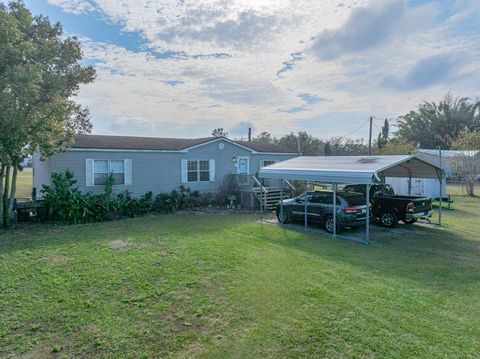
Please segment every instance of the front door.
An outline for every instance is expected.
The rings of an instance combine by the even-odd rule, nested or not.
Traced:
[[[237,170],[237,174],[244,175],[248,175],[249,173],[249,158],[247,157],[238,157]]]
[[[248,177],[249,171],[249,157],[238,157],[237,160],[237,172],[239,179],[240,184],[243,186],[249,185],[249,175]]]

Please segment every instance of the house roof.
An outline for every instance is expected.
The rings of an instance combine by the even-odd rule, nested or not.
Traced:
[[[260,177],[271,178],[314,181],[332,183],[350,183],[366,184],[378,182],[381,177],[401,177],[438,178],[438,174],[442,173],[442,169],[435,164],[426,161],[415,156],[401,155],[395,155],[391,156],[309,156],[299,157],[264,167],[260,171]]]
[[[153,150],[176,151],[187,150],[192,147],[223,139],[226,141],[245,147],[256,152],[267,153],[292,153],[292,150],[285,147],[272,144],[262,144],[244,141],[236,141],[221,137],[213,137],[186,139],[184,138],[169,138],[147,137],[122,136],[100,135],[76,135],[74,143],[72,147],[76,149],[94,149],[137,150]]]

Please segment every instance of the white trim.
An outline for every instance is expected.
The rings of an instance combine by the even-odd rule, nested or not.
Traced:
[[[81,151],[90,152],[131,152],[135,153],[136,152],[140,153],[144,152],[151,153],[156,153],[160,152],[169,153],[187,153],[187,151],[183,150],[150,150],[128,149],[108,149],[86,148],[70,148],[66,151],[79,152],[83,152]]]
[[[177,150],[153,150],[131,149],[120,149],[88,148],[79,148],[73,147],[67,150],[69,151],[82,152],[80,151],[93,152],[136,152],[140,153],[144,152],[151,153],[187,153],[191,150],[199,147],[214,143],[222,140],[226,142],[241,148],[249,151],[253,154],[264,155],[298,155],[298,153],[268,152],[262,152],[256,151],[246,146],[239,144],[234,141],[224,137],[219,137],[214,139],[181,149]]]
[[[239,163],[240,159],[247,159],[247,175],[250,174],[250,157],[248,156],[237,156],[237,160],[236,165],[237,174],[242,174],[240,173],[239,172]]]
[[[190,151],[190,150],[220,141],[222,141],[222,140],[231,144],[239,147],[252,152],[253,153],[258,153],[258,152],[253,150],[253,149],[247,147],[239,144],[225,137],[219,137],[214,139],[198,144],[185,148],[183,149],[186,151]]]

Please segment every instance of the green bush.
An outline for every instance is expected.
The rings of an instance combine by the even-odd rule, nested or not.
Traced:
[[[67,170],[63,173],[54,172],[52,175],[52,186],[43,185],[42,191],[49,211],[49,219],[72,223],[82,223],[92,221],[100,221],[117,219],[125,216],[134,217],[146,214],[152,210],[153,202],[153,196],[152,192],[148,192],[139,198],[134,198],[130,192],[126,191],[116,194],[113,193],[113,187],[114,183],[113,176],[109,176],[103,193],[98,195],[93,195],[90,193],[82,194],[76,185],[76,181],[72,172]]]
[[[52,186],[43,185],[42,190],[49,212],[49,218],[72,223],[78,223],[87,221],[94,216],[92,203],[93,201],[91,197],[82,195],[80,191],[76,185],[76,181],[72,172],[67,170],[66,172],[62,173],[56,172],[52,173]]]
[[[200,201],[201,197],[199,191],[195,190],[193,191],[189,188],[182,185],[177,189],[179,190],[174,190],[169,193],[161,193],[156,196],[153,206],[154,210],[159,212],[166,213],[173,213],[179,209],[191,209],[200,205]]]

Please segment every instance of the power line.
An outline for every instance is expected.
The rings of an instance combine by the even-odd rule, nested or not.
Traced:
[[[343,138],[347,137],[356,132],[359,130],[371,120],[369,119],[368,119],[363,123],[359,126],[359,127],[343,136],[340,137],[339,140],[343,139]]]

